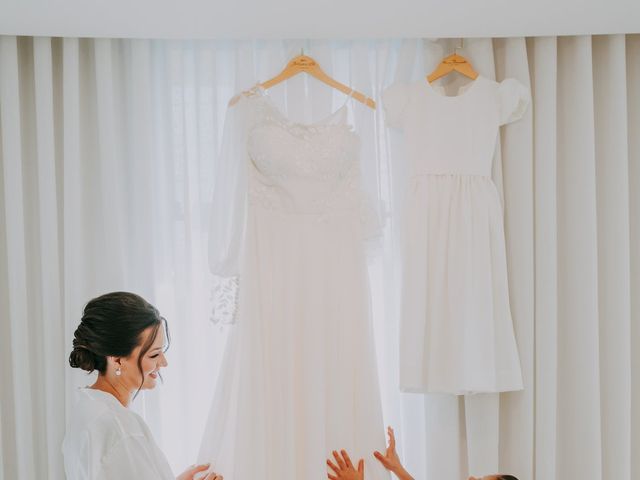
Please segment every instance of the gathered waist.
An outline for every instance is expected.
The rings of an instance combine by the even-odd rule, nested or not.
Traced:
[[[424,175],[415,175],[410,179],[409,186],[409,191],[412,195],[416,195],[420,192],[434,192],[431,194],[441,195],[446,197],[462,195],[466,197],[472,198],[477,195],[483,196],[487,194],[497,200],[500,196],[497,187],[493,180],[490,176],[480,175],[438,174],[426,174]]]
[[[298,217],[302,219],[308,218],[312,219],[322,217],[346,217],[361,216],[361,209],[356,205],[343,208],[329,208],[325,210],[307,210],[309,211],[284,208],[280,206],[265,205],[258,203],[254,203],[249,206],[255,211],[281,216],[292,217]]]

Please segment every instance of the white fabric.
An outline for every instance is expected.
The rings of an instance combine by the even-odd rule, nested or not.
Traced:
[[[209,321],[211,282],[206,252],[211,200],[227,101],[236,92],[274,75],[303,47],[333,76],[370,95],[380,103],[376,112],[356,107],[353,120],[361,136],[364,183],[373,197],[382,199],[380,213],[387,214],[380,257],[369,262],[373,316],[385,423],[396,426],[402,456],[415,478],[459,479],[474,474],[508,470],[524,480],[640,479],[640,403],[640,295],[635,295],[640,281],[640,143],[640,39],[639,35],[547,38],[465,39],[463,53],[485,78],[514,78],[532,89],[532,104],[521,120],[503,127],[491,174],[503,201],[510,300],[525,389],[517,393],[465,396],[403,394],[398,392],[399,244],[398,209],[407,184],[404,159],[397,151],[398,135],[385,128],[379,93],[395,81],[410,83],[421,78],[458,45],[458,40],[183,42],[0,37],[0,391],[1,479],[64,478],[61,446],[75,388],[90,382],[85,373],[69,369],[66,362],[73,333],[86,300],[114,288],[134,290],[154,302],[168,319],[172,334],[164,385],[137,398],[132,407],[142,415],[175,472],[195,461],[228,333],[238,326],[215,326]],[[345,96],[300,75],[268,91],[292,119],[321,118],[340,105]]]
[[[238,323],[230,338],[201,449],[199,461],[210,463],[229,480],[260,478],[267,480],[292,480],[325,477],[327,459],[335,448],[347,448],[355,458],[365,458],[368,479],[388,478],[387,472],[371,457],[371,451],[384,449],[384,428],[377,375],[365,261],[366,199],[360,173],[360,139],[348,121],[349,102],[320,120],[309,123],[294,122],[285,116],[263,89],[255,88],[230,107],[220,163],[235,181],[223,187],[224,193],[214,192],[214,199],[227,207],[223,217],[233,222],[221,234],[229,244],[243,248],[222,248],[222,255],[214,249],[213,274],[240,273]],[[215,240],[221,223],[214,216],[210,238]],[[223,265],[240,265],[236,270]]]
[[[165,457],[156,444],[149,429],[142,418],[119,403],[117,399],[108,393],[88,388],[78,389],[71,420],[62,445],[67,480],[103,480],[126,479],[155,480],[176,480]]]
[[[511,78],[499,83],[479,76],[456,95],[447,95],[423,79],[414,83],[393,85],[383,93],[384,106],[390,116],[391,126],[401,126],[404,136],[404,152],[409,164],[409,187],[402,217],[406,223],[403,228],[400,345],[400,386],[404,391],[460,394],[521,390],[523,386],[509,303],[502,209],[499,196],[491,177],[492,163],[500,124],[521,118],[529,102],[529,91]]]

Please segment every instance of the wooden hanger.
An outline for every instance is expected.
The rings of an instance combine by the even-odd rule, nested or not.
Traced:
[[[332,78],[324,72],[320,66],[313,58],[308,56],[301,52],[301,54],[292,59],[280,73],[271,79],[259,84],[263,89],[267,89],[280,83],[300,73],[307,73],[328,85],[348,95],[373,109],[377,108],[374,100],[360,92],[356,91]],[[234,105],[239,99],[238,95],[229,101],[229,105]],[[247,94],[252,91],[247,92],[242,93]]]
[[[457,54],[458,50],[463,48],[464,43],[464,39],[461,39],[461,45],[454,48],[454,53],[444,58],[432,73],[426,77],[430,84],[431,83],[440,78],[445,76],[454,71],[456,71],[474,80],[478,77],[478,73],[473,68],[470,62],[464,57]]]

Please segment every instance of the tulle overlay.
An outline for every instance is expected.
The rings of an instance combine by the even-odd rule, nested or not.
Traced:
[[[370,227],[359,175],[359,139],[347,123],[343,108],[320,124],[302,125],[290,122],[260,93],[242,99],[237,107],[245,109],[244,120],[234,125],[249,132],[238,140],[245,143],[247,155],[228,160],[248,162],[245,184],[235,186],[246,190],[246,214],[241,227],[216,226],[243,234],[230,240],[241,243],[236,269],[240,276],[237,320],[230,335],[221,374],[201,448],[200,460],[209,461],[229,480],[293,480],[326,478],[326,459],[334,449],[347,448],[354,458],[366,458],[367,479],[390,478],[371,456],[371,451],[384,448],[384,434],[370,313],[364,242]]]

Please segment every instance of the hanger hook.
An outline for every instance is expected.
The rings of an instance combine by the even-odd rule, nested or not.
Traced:
[[[456,46],[454,49],[454,53],[457,54],[458,50],[459,50],[463,49],[464,45],[464,38],[461,37],[460,40],[459,46]]]

